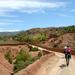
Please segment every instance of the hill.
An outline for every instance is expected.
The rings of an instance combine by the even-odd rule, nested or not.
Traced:
[[[62,27],[54,28],[56,27],[46,28],[34,28],[26,31],[16,32],[0,32],[0,44],[9,44],[7,43],[11,44],[10,43],[12,44],[14,42],[15,43],[17,41],[21,42],[25,42],[38,45],[50,48],[61,48],[65,46],[65,45],[69,45],[73,48],[75,48],[75,25],[71,25],[73,26]]]
[[[36,44],[41,46],[45,46],[51,48],[60,48],[66,46],[64,45],[69,45],[74,48],[75,48],[75,25],[71,25],[73,26],[62,27],[54,28],[55,27],[51,28],[35,28],[25,31],[23,31],[19,33],[15,36],[14,35],[14,40],[20,41],[21,42],[25,42],[33,44]]]
[[[12,36],[17,34],[18,33],[20,32],[0,32],[0,36]]]
[[[32,47],[28,45],[22,44],[26,42],[31,44],[34,45],[38,45],[38,48],[39,46],[41,50],[41,47],[46,47],[46,49],[53,48],[54,50],[52,51],[56,51],[55,50],[54,48],[58,48],[56,49],[60,52],[59,50],[63,48],[65,45],[69,45],[70,46],[74,49],[75,49],[75,26],[73,25],[74,26],[63,27],[53,28],[55,27],[51,28],[34,28],[26,31],[16,32],[1,32],[0,35],[1,35],[0,38],[0,52],[1,58],[0,65],[1,65],[0,72],[3,73],[2,75],[6,72],[7,72],[7,75],[11,74],[9,72],[12,72],[12,65],[13,67],[14,66],[14,70],[13,70],[15,73],[26,67],[30,64],[37,60],[38,58],[39,60],[39,56],[41,57],[39,53],[39,51],[35,51],[39,49],[35,47],[35,48]],[[12,64],[9,63],[11,63],[14,62],[13,65]],[[4,69],[3,72],[1,69]],[[25,57],[27,58],[25,59],[24,57]],[[27,55],[25,56],[23,55]],[[37,59],[36,57],[37,55]],[[10,68],[10,71],[9,70]]]

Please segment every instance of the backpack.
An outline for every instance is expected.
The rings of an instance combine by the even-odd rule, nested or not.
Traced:
[[[72,49],[71,48],[68,48],[67,47],[66,52],[69,52],[70,53]]]

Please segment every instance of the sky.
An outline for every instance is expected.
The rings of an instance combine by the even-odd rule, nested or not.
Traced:
[[[16,31],[27,30],[33,28],[39,28],[52,27],[67,26],[71,25],[75,25],[75,0],[0,0],[0,32],[5,32],[5,31],[9,32],[7,31],[11,32]]]

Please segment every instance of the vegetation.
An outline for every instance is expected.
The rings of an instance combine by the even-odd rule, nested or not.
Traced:
[[[74,26],[61,27],[57,28],[53,28],[41,29],[32,29],[28,31],[24,32],[24,31],[19,33],[14,37],[16,41],[17,40],[23,42],[33,43],[37,43],[42,42],[47,40],[47,38],[55,37],[53,38],[55,38],[66,33],[68,33],[75,32],[75,26],[73,25]],[[49,33],[50,33],[50,34],[49,35]]]
[[[75,26],[74,25],[72,26],[63,27],[55,28],[49,28],[37,29],[33,29],[26,31],[19,32],[19,33],[14,36],[8,36],[10,35],[6,36],[7,35],[3,36],[0,36],[0,44],[2,40],[3,43],[3,40],[5,44],[5,41],[10,40],[11,40],[12,37],[12,40],[16,41],[16,40],[21,42],[25,42],[29,43],[34,44],[38,43],[39,44],[51,38],[56,38],[64,34],[69,33],[75,32]],[[14,63],[14,72],[16,72],[24,68],[30,64],[31,64],[36,60],[42,56],[41,52],[39,52],[38,56],[34,57],[31,57],[29,53],[30,52],[25,51],[27,50],[21,49],[17,56],[16,57],[16,61]],[[5,57],[12,65],[13,58],[12,60],[12,55],[10,51],[9,51],[7,52],[6,52]],[[35,48],[31,47],[30,46],[30,51],[38,51],[38,48],[34,47]],[[58,44],[54,44],[53,47],[53,48],[56,47],[54,48],[58,47]]]
[[[30,56],[29,52],[25,51],[27,50],[21,49],[19,53],[16,57],[16,61],[14,63],[14,72],[16,72],[26,67],[30,64],[31,64],[35,61],[40,58],[40,56],[32,57]]]
[[[22,42],[35,43],[41,42],[46,40],[46,35],[42,34],[38,34],[34,35],[25,34],[21,35],[23,34],[17,34],[19,35],[15,36],[15,40],[17,40]]]
[[[73,24],[72,26],[62,27],[58,28],[58,33],[59,31],[61,35],[66,33],[70,33],[75,32],[75,26]]]
[[[42,34],[39,34],[34,37],[35,39],[35,41],[37,41],[41,42],[46,40],[46,35]]]
[[[9,50],[7,53],[6,51],[5,58],[7,59],[10,64],[12,64],[13,59],[12,56],[11,52]]]
[[[16,60],[14,64],[14,71],[17,71],[25,67],[25,65],[26,59],[27,61],[30,56],[29,53],[22,49],[21,49],[19,53],[16,57]]]
[[[16,39],[16,41],[25,42],[32,43],[33,44],[43,42],[47,40],[49,38],[56,38],[66,33],[68,33],[75,32],[75,25],[71,25],[73,26],[62,27],[56,28],[38,28],[25,31],[18,32],[10,33],[7,32],[6,34],[4,33],[0,33],[0,43],[2,43],[6,41],[10,41],[11,39],[15,41]],[[3,34],[3,35],[2,36],[2,34]],[[10,36],[10,34],[11,34],[11,35]],[[6,38],[5,39],[5,37],[6,37]]]
[[[30,51],[38,51],[38,48],[34,47],[32,47]]]
[[[75,26],[67,26],[69,27],[65,27],[62,29],[66,32],[75,32]]]

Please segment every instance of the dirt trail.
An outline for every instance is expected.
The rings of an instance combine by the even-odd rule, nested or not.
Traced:
[[[70,64],[67,68],[64,56],[64,54],[60,53],[55,53],[57,57],[58,61],[54,60],[51,64],[51,60],[50,62],[49,60],[44,64],[42,66],[36,74],[37,75],[75,75],[75,60],[73,56],[72,57],[71,61],[70,59]]]
[[[75,57],[74,59],[73,55],[70,61],[70,64],[67,68],[66,63],[64,56],[64,54],[56,52],[53,53],[55,53],[58,60],[54,59],[51,61],[49,60],[44,64],[42,66],[36,74],[37,75],[75,75]],[[48,50],[40,47],[39,47],[38,48],[38,49],[43,50]],[[38,47],[33,45],[32,45],[34,47]],[[52,50],[51,52],[53,52]]]

